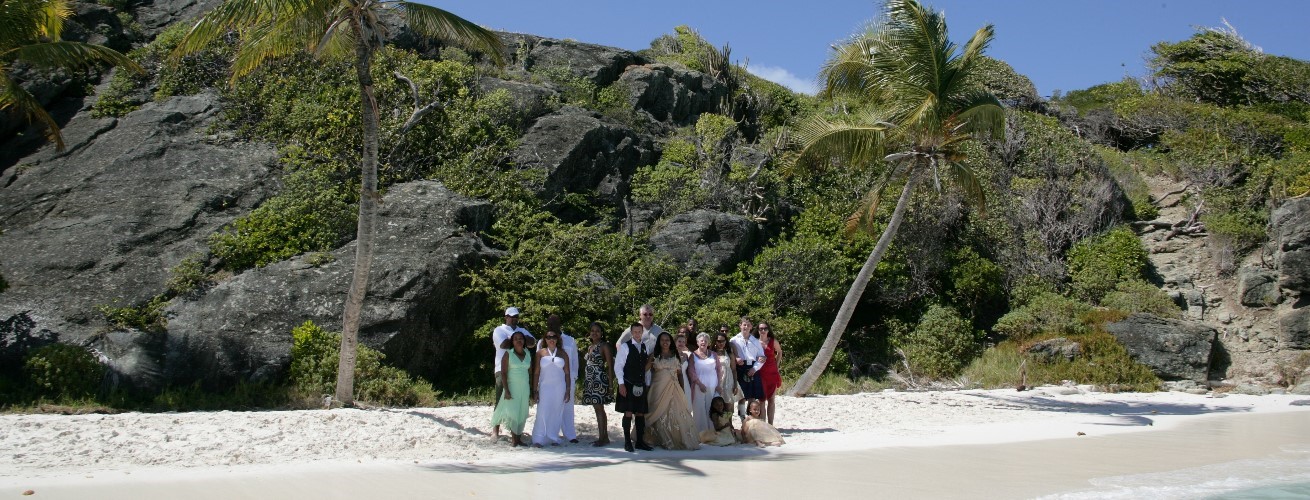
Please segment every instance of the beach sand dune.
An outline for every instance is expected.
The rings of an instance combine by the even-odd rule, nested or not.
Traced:
[[[391,483],[399,496],[418,496],[434,473],[442,474],[440,484],[461,485],[475,495],[489,470],[532,478],[517,487],[499,481],[503,494],[573,475],[573,480],[599,481],[601,471],[616,480],[644,469],[693,478],[741,472],[741,460],[752,460],[751,472],[769,480],[769,464],[792,479],[823,478],[824,491],[854,491],[872,476],[827,476],[824,471],[846,473],[828,461],[878,462],[880,472],[949,470],[953,466],[965,471],[958,479],[930,481],[920,489],[898,490],[911,497],[973,488],[969,478],[984,472],[1011,479],[1037,478],[1001,484],[1045,486],[1041,489],[995,490],[998,498],[1075,489],[1093,476],[1157,470],[1171,463],[1133,468],[1134,447],[1130,433],[1147,430],[1152,435],[1229,415],[1253,415],[1257,418],[1288,418],[1304,423],[1304,442],[1310,446],[1310,407],[1290,404],[1306,397],[1284,395],[1216,397],[1178,393],[1097,393],[1070,387],[1047,387],[1029,391],[882,392],[845,396],[779,398],[778,426],[789,444],[764,451],[743,446],[684,452],[624,453],[618,444],[601,449],[588,446],[597,429],[590,407],[577,407],[578,427],[584,443],[543,449],[513,448],[490,440],[490,407],[453,407],[418,409],[223,412],[96,415],[0,415],[0,489],[40,489],[44,499],[57,492],[72,498],[94,492],[101,497],[113,490],[130,498],[134,487],[183,488],[141,491],[204,491],[204,481],[225,481],[254,489],[244,493],[219,489],[233,496],[279,497],[279,488],[322,489],[325,496],[345,496],[352,486],[368,485],[382,497]],[[1172,464],[1182,467],[1257,456],[1285,440],[1266,443],[1252,434],[1249,447],[1227,438],[1223,452],[1199,452],[1187,446]],[[1089,446],[1093,455],[1123,453],[1081,468],[1086,474],[1057,474],[1049,485],[1041,468],[1076,469],[1083,454],[1064,463],[1042,455]],[[1105,461],[1132,467],[1121,471],[1104,468]],[[602,493],[570,486],[579,495]],[[611,425],[611,436],[622,436],[616,425]]]

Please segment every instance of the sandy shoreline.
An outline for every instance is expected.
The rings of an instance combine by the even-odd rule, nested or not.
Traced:
[[[237,483],[263,486],[249,495],[272,498],[279,485],[359,475],[364,484],[382,485],[377,478],[392,475],[403,485],[407,474],[438,472],[458,485],[461,473],[476,485],[486,469],[524,472],[528,484],[542,483],[542,471],[625,470],[634,467],[677,472],[680,464],[697,463],[699,468],[739,470],[744,459],[757,464],[790,462],[821,463],[825,458],[865,453],[892,453],[888,463],[950,460],[972,445],[1006,445],[1005,449],[1081,446],[1141,430],[1154,434],[1212,420],[1236,420],[1222,415],[1256,415],[1260,418],[1294,418],[1293,422],[1310,422],[1310,407],[1289,404],[1307,397],[1286,395],[1213,397],[1180,393],[1116,394],[1088,392],[1066,387],[1050,387],[1029,391],[886,392],[845,396],[781,398],[777,419],[788,445],[764,451],[739,446],[686,452],[659,451],[632,455],[613,445],[602,450],[588,446],[597,429],[590,407],[576,408],[582,444],[542,449],[511,448],[504,442],[490,443],[489,407],[459,407],[395,410],[355,410],[94,415],[0,415],[0,490],[38,489],[47,494],[63,491],[71,497],[82,487],[118,485],[130,491],[133,484],[175,481],[182,489],[199,486],[195,481],[244,478]],[[1220,453],[1202,453],[1210,463],[1241,447],[1228,446]],[[615,414],[610,413],[612,432],[617,433]],[[418,491],[412,488],[395,492],[403,496]],[[943,445],[956,451],[942,454]]]

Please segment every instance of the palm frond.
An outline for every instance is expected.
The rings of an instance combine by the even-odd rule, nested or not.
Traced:
[[[253,71],[267,61],[301,52],[316,53],[316,47],[320,44],[331,18],[326,17],[324,13],[311,10],[298,16],[281,18],[247,27],[243,34],[243,41],[232,64],[231,79],[232,83]]]
[[[0,71],[0,112],[12,110],[24,115],[31,121],[39,122],[45,126],[47,137],[55,143],[57,152],[65,149],[61,129],[54,120],[44,109],[38,100],[7,75],[8,74]]]
[[[962,130],[975,135],[989,135],[994,138],[1001,138],[1004,133],[1004,122],[1005,118],[1004,109],[998,99],[992,93],[979,89],[974,89],[955,98],[951,103],[951,108],[957,110],[956,118],[962,125]]]
[[[418,33],[443,40],[480,51],[488,55],[499,65],[503,65],[507,57],[504,45],[496,34],[445,10],[413,2],[401,1],[396,4],[404,13],[408,25]]]
[[[796,164],[820,171],[835,158],[841,158],[857,165],[867,165],[882,155],[886,132],[893,127],[885,121],[871,120],[854,123],[837,122],[821,117],[815,117],[803,123],[796,131],[796,141],[802,146]]]
[[[830,97],[837,95],[867,92],[871,86],[872,70],[872,55],[876,49],[876,42],[870,35],[864,34],[853,39],[847,43],[833,47],[833,54],[826,60],[819,73],[819,79],[824,82],[823,95]]]
[[[950,176],[955,183],[959,185],[964,192],[966,200],[971,203],[981,216],[986,217],[986,196],[981,182],[978,178],[975,172],[963,163],[955,161],[947,161],[946,165]]]
[[[299,17],[310,11],[320,12],[338,4],[330,0],[227,0],[198,19],[191,29],[169,56],[176,60],[186,55],[199,51],[233,30]]]
[[[38,67],[58,67],[76,69],[90,69],[101,63],[122,66],[136,72],[144,71],[137,63],[115,50],[103,46],[76,42],[56,41],[52,42],[30,44],[12,49],[9,54],[13,57]]]

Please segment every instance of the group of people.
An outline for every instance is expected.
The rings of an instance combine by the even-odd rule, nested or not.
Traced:
[[[644,304],[638,311],[639,319],[625,329],[612,348],[605,340],[602,325],[592,321],[586,351],[580,359],[577,340],[563,332],[558,315],[548,317],[546,333],[540,341],[518,323],[520,311],[513,306],[505,310],[504,322],[491,333],[495,349],[496,406],[492,418],[495,441],[500,439],[502,426],[508,429],[512,446],[527,445],[521,440],[531,400],[538,403],[532,434],[532,446],[558,445],[565,441],[578,443],[574,415],[574,394],[580,366],[585,364],[580,401],[596,411],[598,438],[592,446],[610,445],[606,405],[614,403],[614,411],[623,414],[622,425],[625,451],[650,450],[655,446],[673,450],[692,450],[704,445],[726,446],[741,443],[767,446],[784,444],[773,422],[781,379],[778,368],[783,351],[767,322],[756,323],[742,316],[737,334],[730,338],[727,325],[721,326],[717,335],[698,333],[696,320],[687,321],[674,336],[654,323],[654,309]],[[733,407],[741,421],[740,430],[733,426]]]

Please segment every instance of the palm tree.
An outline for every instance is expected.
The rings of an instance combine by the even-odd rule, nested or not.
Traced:
[[[352,279],[344,306],[336,398],[343,405],[352,405],[360,317],[373,253],[376,212],[379,199],[377,170],[379,135],[379,118],[371,70],[372,57],[383,45],[387,30],[382,18],[389,12],[401,14],[405,23],[418,34],[454,42],[484,51],[498,63],[503,63],[505,48],[495,34],[442,9],[402,0],[227,0],[198,20],[176,49],[174,57],[196,52],[232,30],[239,31],[243,41],[233,61],[232,82],[249,73],[269,59],[304,51],[319,56],[352,54],[361,97],[363,145],[355,262]]]
[[[789,390],[790,395],[804,395],[827,366],[871,276],[896,233],[915,187],[929,176],[940,191],[943,173],[959,183],[971,199],[981,202],[983,193],[976,176],[961,162],[965,157],[960,146],[980,133],[1003,134],[1004,113],[996,97],[970,82],[970,76],[994,34],[990,24],[978,30],[961,49],[948,39],[944,14],[924,7],[914,0],[887,0],[883,19],[864,33],[837,48],[821,71],[826,95],[853,94],[868,103],[868,110],[857,117],[835,120],[818,117],[803,124],[796,134],[802,149],[797,163],[819,168],[831,165],[835,159],[853,167],[884,166],[881,180],[863,200],[861,209],[847,219],[847,230],[875,231],[874,218],[882,192],[894,182],[904,182],[890,221],[848,291],[823,344],[808,369]]]
[[[54,142],[58,151],[65,149],[61,129],[36,98],[21,86],[10,73],[19,61],[35,67],[46,68],[91,69],[100,64],[121,65],[138,72],[143,71],[138,65],[119,52],[103,46],[61,40],[64,21],[73,14],[67,0],[0,0],[0,113],[12,111],[23,115],[30,121],[36,121],[45,126],[48,138]]]

